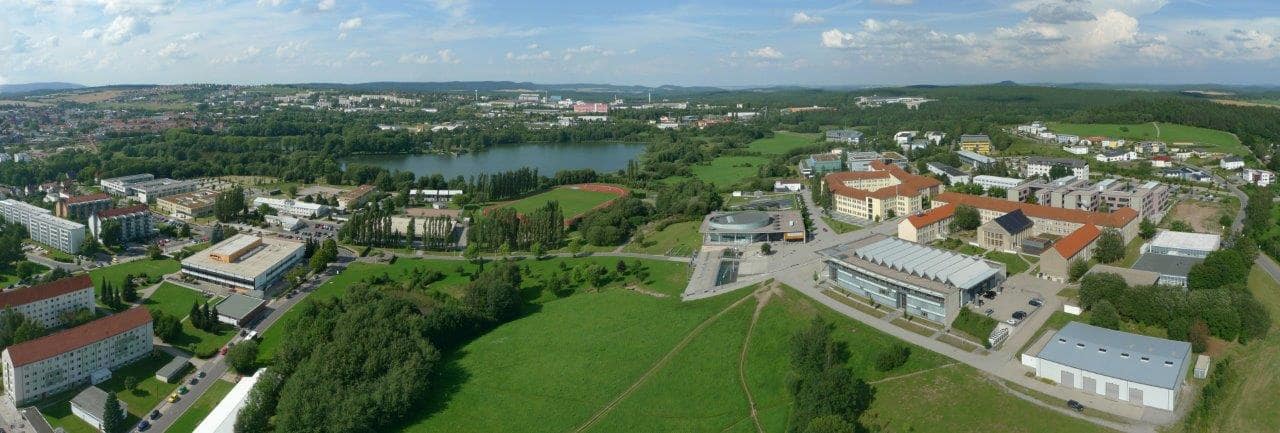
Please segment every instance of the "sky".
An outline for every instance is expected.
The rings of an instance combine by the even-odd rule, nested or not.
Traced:
[[[870,0],[850,1],[716,0],[695,1],[461,0],[0,0],[0,84],[63,81],[88,85],[206,83],[244,84],[322,82],[511,80],[544,83],[588,83],[713,86],[962,84],[1004,81],[1045,82],[1280,84],[1280,1],[1184,0]]]

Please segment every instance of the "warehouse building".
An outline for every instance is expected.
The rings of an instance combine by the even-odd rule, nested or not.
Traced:
[[[1023,365],[1032,368],[1038,378],[1047,379],[1083,392],[1137,405],[1171,411],[1177,406],[1177,399],[1188,367],[1191,351],[1190,343],[1156,338],[1097,327],[1072,321],[1052,336],[1042,339],[1020,356]]]
[[[808,238],[801,214],[797,211],[764,211],[752,210],[735,212],[713,212],[705,217],[699,230],[703,235],[705,245],[738,245],[762,242],[792,241],[803,242]]]
[[[82,325],[8,347],[0,356],[3,372],[4,391],[7,397],[18,405],[24,405],[86,383],[99,383],[111,378],[111,371],[149,355],[153,348],[152,318],[148,308],[136,307],[126,311],[92,321]]]
[[[942,182],[932,178],[909,173],[898,166],[877,161],[870,164],[871,171],[831,173],[825,176],[823,182],[833,195],[833,211],[849,217],[870,221],[878,221],[897,216],[910,215],[923,211],[924,198],[939,193],[942,188]]]
[[[206,250],[182,260],[182,273],[193,278],[246,291],[259,297],[265,297],[264,292],[279,279],[291,267],[302,260],[305,248],[302,243],[242,234],[237,234]]]
[[[882,305],[898,308],[913,316],[948,325],[964,306],[986,291],[996,288],[1005,280],[1006,269],[1003,264],[877,234],[859,240],[819,251],[826,259],[830,284],[837,289]]]
[[[0,310],[9,310],[40,323],[47,328],[57,327],[63,325],[63,314],[80,310],[95,311],[95,298],[93,283],[87,273],[58,280],[18,289],[0,292]]]
[[[79,221],[84,221],[94,214],[111,208],[112,204],[112,199],[110,195],[103,193],[97,193],[97,194],[74,196],[58,201],[55,207],[55,215],[61,218]]]
[[[106,191],[111,194],[125,196],[133,195],[132,185],[153,180],[155,179],[154,175],[144,173],[100,180],[99,185]]]
[[[1205,258],[1212,252],[1218,250],[1221,244],[1221,235],[1187,232],[1180,232],[1168,230],[1161,230],[1148,242],[1143,245],[1140,250],[1143,253],[1190,257]]]
[[[134,206],[110,209],[99,212],[90,218],[88,226],[91,234],[101,241],[102,227],[109,221],[117,221],[121,226],[120,241],[132,241],[145,239],[151,236],[153,229],[153,222],[147,204],[140,204]]]
[[[1133,264],[1132,269],[1154,272],[1160,275],[1156,283],[1163,285],[1187,286],[1187,276],[1192,267],[1204,261],[1204,258],[1198,257],[1145,253]]]
[[[0,216],[6,221],[20,224],[27,228],[29,238],[67,253],[73,254],[77,253],[84,239],[86,229],[85,225],[72,221],[56,217],[49,210],[11,199],[0,200]]]

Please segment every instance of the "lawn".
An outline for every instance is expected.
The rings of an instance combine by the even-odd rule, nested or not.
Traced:
[[[958,425],[933,421],[915,426],[916,431],[1097,431],[1092,425],[1025,403],[982,380],[976,370],[943,366],[951,360],[915,346],[906,364],[888,373],[874,370],[875,355],[893,345],[905,343],[822,306],[797,291],[783,287],[760,311],[753,328],[751,324],[758,300],[745,290],[689,303],[615,290],[580,294],[546,303],[540,312],[501,326],[450,355],[435,391],[403,432],[570,431],[599,413],[600,417],[586,431],[755,431],[743,385],[749,389],[759,411],[760,424],[766,432],[786,432],[793,402],[787,387],[789,371],[789,337],[818,315],[836,324],[835,338],[847,343],[851,354],[848,367],[869,381],[903,377],[875,387],[881,390],[863,421],[869,425],[908,423],[915,413],[956,413]],[[1006,417],[988,416],[991,408],[1015,408],[1016,426]],[[896,385],[909,379],[923,385],[916,389]],[[923,405],[908,402],[922,398],[930,402]],[[617,399],[617,404],[607,411],[601,410]],[[965,395],[964,402],[956,403],[956,395]],[[896,427],[884,431],[911,431]],[[744,343],[748,347],[740,363]]]
[[[671,224],[659,231],[650,231],[644,232],[643,242],[639,243],[633,241],[624,247],[624,251],[630,252],[679,256],[687,256],[697,251],[701,245],[702,236],[698,231],[702,221],[688,221]]]
[[[859,230],[863,227],[857,225],[848,223],[828,217],[822,217],[822,220],[833,230],[838,234],[841,234],[853,231]]]
[[[756,140],[747,145],[749,149],[755,151],[765,154],[784,154],[792,149],[806,146],[814,144],[816,138],[820,135],[809,133],[798,133],[787,131],[775,131],[773,136]]]
[[[132,274],[136,277],[146,275],[152,281],[157,281],[164,275],[180,271],[180,264],[177,260],[169,259],[153,260],[144,258],[141,259],[91,270],[89,273],[96,287],[101,287],[103,281],[110,281],[112,285],[118,288],[122,286],[126,275]]]
[[[756,156],[722,156],[716,158],[708,165],[695,165],[691,167],[694,176],[706,182],[714,183],[718,188],[727,189],[744,179],[757,176],[759,172],[759,167],[767,163],[767,159]]]
[[[401,259],[390,265],[354,262],[342,273],[316,289],[304,302],[318,301],[342,296],[350,285],[376,275],[387,275],[393,278],[400,278],[412,269],[435,270],[445,274],[445,279],[432,284],[431,291],[453,296],[461,295],[460,290],[470,281],[469,274],[477,269],[477,265],[469,262],[453,260],[411,259]],[[648,269],[651,276],[645,288],[674,297],[678,296],[686,286],[690,272],[686,263],[640,259],[641,263]],[[557,270],[562,262],[569,266],[586,263],[598,263],[611,268],[621,259],[614,257],[583,257],[579,258],[551,258],[544,260],[521,260],[521,264],[529,267],[532,274],[524,277],[524,288],[539,292],[532,298],[543,299],[554,299],[553,295],[540,292],[539,283],[540,276],[546,272]],[[267,363],[287,333],[289,325],[295,318],[299,310],[296,306],[281,317],[275,324],[262,334],[259,359]],[[625,259],[629,266],[638,259]],[[460,266],[464,274],[456,272]]]
[[[990,251],[985,257],[992,260],[1005,264],[1007,273],[1009,275],[1019,274],[1029,269],[1030,265],[1017,254],[998,251]]]
[[[1003,156],[1034,155],[1052,157],[1073,157],[1077,156],[1062,150],[1061,146],[1056,143],[1046,143],[1020,137],[1014,137],[1012,144],[1006,150],[999,152]]]
[[[1246,156],[1249,152],[1234,135],[1224,131],[1167,123],[1159,123],[1157,128],[1154,123],[1132,124],[1073,124],[1050,122],[1047,126],[1055,133],[1078,135],[1082,137],[1089,136],[1101,136],[1119,138],[1133,141],[1156,140],[1163,141],[1170,144],[1175,143],[1191,142],[1206,150],[1223,152]]]
[[[562,187],[521,199],[506,205],[516,209],[516,211],[523,214],[532,212],[541,207],[549,201],[558,201],[566,219],[571,219],[585,213],[593,208],[619,196],[605,192],[589,191]]]
[[[203,293],[165,281],[158,287],[148,299],[144,300],[143,305],[153,311],[160,311],[179,318],[185,318],[189,313],[192,305],[198,303],[203,304],[208,300]]]
[[[16,268],[18,264],[23,262],[26,260],[16,262],[4,270],[0,272],[0,288],[6,288],[19,282],[19,278],[16,274]],[[33,262],[34,268],[33,275],[39,275],[49,270],[48,267]]]
[[[235,386],[230,382],[219,379],[209,379],[214,381],[206,392],[197,399],[165,432],[172,433],[192,433],[196,427],[230,391]]]
[[[196,328],[189,319],[182,321],[182,334],[171,344],[175,347],[191,353],[200,358],[210,358],[235,335],[236,331],[232,326],[219,322],[214,332],[210,332]]]
[[[1115,266],[1125,268],[1131,268],[1141,256],[1141,247],[1144,241],[1141,237],[1135,237],[1130,243],[1126,245],[1124,258],[1113,265]]]
[[[135,423],[152,410],[161,400],[174,391],[178,385],[162,382],[154,377],[156,371],[171,360],[173,356],[157,351],[156,354],[114,371],[111,379],[97,385],[104,390],[115,393],[121,402],[126,403],[129,414],[129,424]],[[71,414],[69,400],[84,388],[77,388],[37,404],[53,428],[62,427],[69,433],[96,432],[91,426]],[[136,381],[135,386],[126,390],[124,386],[126,377],[133,377]]]

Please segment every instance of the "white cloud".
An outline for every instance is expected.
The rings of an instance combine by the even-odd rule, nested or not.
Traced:
[[[336,0],[321,0],[316,4],[316,9],[320,11],[328,11],[333,9],[336,5]]]
[[[455,54],[452,49],[443,49],[436,52],[442,63],[456,64],[460,63],[460,61]]]
[[[183,35],[180,39],[183,41],[193,41],[202,39],[203,37],[202,33],[198,32],[192,32]]]
[[[104,28],[90,28],[81,33],[83,37],[93,39],[98,39],[108,44],[117,45],[127,42],[137,36],[148,33],[150,29],[149,23],[143,18],[133,16],[121,15],[117,15],[113,21]]]
[[[506,52],[505,58],[510,61],[544,61],[552,59],[552,53],[548,50],[542,50],[544,51],[517,54],[512,52]]]
[[[363,25],[363,21],[361,17],[355,17],[342,21],[337,28],[341,31],[345,32],[357,29]]]
[[[252,45],[251,45],[238,52],[211,60],[211,63],[216,64],[228,64],[243,63],[255,59],[262,53],[262,49]]]
[[[747,55],[751,57],[764,59],[775,60],[783,58],[784,56],[782,52],[771,46],[767,46],[748,51]]]
[[[437,63],[450,64],[456,64],[461,63],[453,49],[446,49],[437,50],[434,57],[427,53],[407,53],[400,56],[398,62],[404,64],[433,64]],[[514,56],[514,53],[508,53],[509,56]]]
[[[278,7],[282,5],[286,0],[258,0],[257,4],[260,6]]]
[[[791,18],[791,23],[798,25],[818,24],[825,21],[824,17],[808,14],[802,11],[796,11]]]
[[[840,49],[845,48],[852,48],[854,45],[855,37],[852,33],[847,33],[838,29],[831,29],[821,33],[821,43],[823,47]]]
[[[470,6],[470,0],[431,0],[430,2],[436,9],[447,13],[454,18],[460,18],[465,16],[469,12]]]
[[[296,42],[290,41],[278,46],[275,51],[275,56],[278,58],[288,60],[296,59],[302,57],[307,48],[307,42]]]
[[[371,57],[368,53],[362,50],[351,50],[347,56],[347,60],[354,60],[363,59]]]
[[[898,6],[903,6],[915,4],[915,0],[872,0],[872,3],[887,5]]]
[[[27,34],[17,30],[13,30],[11,33],[11,40],[10,44],[0,49],[2,51],[15,54],[20,53],[25,53],[31,49],[30,38]]]
[[[189,58],[193,55],[187,48],[186,44],[178,42],[170,42],[162,48],[156,53],[160,58],[175,59],[184,59]]]

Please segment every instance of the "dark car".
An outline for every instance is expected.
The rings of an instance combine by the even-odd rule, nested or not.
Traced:
[[[1039,307],[1043,306],[1043,301],[1040,299],[1032,299],[1027,303],[1030,305],[1035,307]]]
[[[140,432],[145,431],[149,429],[151,425],[150,425],[149,421],[143,420],[138,426],[138,431]]]
[[[1069,408],[1078,412],[1082,412],[1086,408],[1082,404],[1077,401],[1073,400],[1068,400],[1067,405]]]
[[[197,375],[197,377],[202,378],[203,378],[206,376],[206,372],[202,371],[200,371]]]
[[[1012,318],[1020,321],[1026,318],[1027,314],[1025,311],[1022,311],[1018,310],[1020,311],[1016,311],[1012,314]]]
[[[194,377],[190,379],[189,384],[189,385],[193,385],[193,386],[197,384],[199,380],[199,379]]]
[[[995,291],[988,291],[982,294],[982,296],[988,299],[993,299],[997,296]]]
[[[158,419],[161,415],[161,414],[158,410],[154,410],[150,413],[149,418],[152,420]]]

